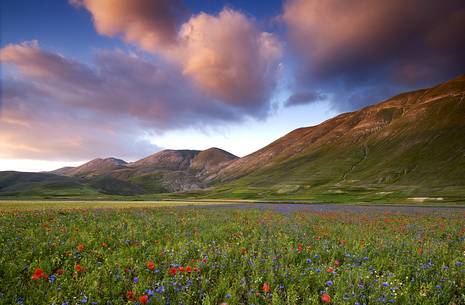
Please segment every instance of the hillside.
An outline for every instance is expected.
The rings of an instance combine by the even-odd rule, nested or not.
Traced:
[[[77,167],[67,167],[61,168],[51,172],[59,175],[70,176],[85,176],[98,175],[106,173],[110,171],[122,168],[128,163],[123,160],[115,158],[104,158],[106,159],[97,158]]]
[[[207,187],[204,177],[214,171],[226,165],[238,157],[218,148],[210,148],[204,151],[192,150],[164,150],[132,163],[114,158],[95,159],[77,167],[66,167],[47,173],[0,172],[0,196],[22,196],[71,197],[105,195],[138,195],[185,191]]]
[[[319,125],[295,130],[256,152],[233,162],[208,178],[217,185],[227,183],[215,189],[209,196],[241,198],[288,198],[326,200],[350,200],[351,198],[373,200],[385,200],[414,197],[436,197],[465,198],[465,77],[463,76],[446,83],[427,89],[401,94],[378,104],[367,107],[355,112],[342,114]],[[423,198],[411,199],[422,201]]]

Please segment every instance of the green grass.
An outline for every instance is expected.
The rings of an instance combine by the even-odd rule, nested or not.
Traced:
[[[63,210],[68,203],[54,203],[54,209],[23,211],[3,209],[0,215],[0,304],[136,304],[140,296],[148,295],[150,304],[213,304],[322,304],[321,298],[323,293],[329,294],[333,304],[465,304],[465,268],[464,245],[465,223],[462,212],[406,215],[392,213],[302,212],[291,215],[253,210],[225,209],[206,209],[163,207],[158,202],[139,209],[132,203],[123,202],[116,204],[111,202],[111,209],[102,209],[107,203],[94,203],[99,209]],[[35,280],[31,278],[39,267],[47,275]],[[11,205],[23,206],[23,202],[15,202]],[[154,263],[153,270],[148,267],[149,261]],[[135,299],[128,297],[128,290]],[[78,201],[72,206],[81,206]]]

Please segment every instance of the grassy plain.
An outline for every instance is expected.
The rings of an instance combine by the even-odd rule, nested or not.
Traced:
[[[419,304],[465,304],[465,222],[463,209],[451,209],[447,212],[436,212],[408,214],[367,211],[362,213],[304,211],[293,213],[232,208],[225,209],[185,207],[177,208],[182,205],[209,204],[205,202],[67,202],[19,202],[1,203],[0,224],[0,304],[185,304]]]

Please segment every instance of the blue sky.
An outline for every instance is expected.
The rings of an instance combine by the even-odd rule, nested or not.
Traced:
[[[462,56],[465,46],[458,37],[465,27],[463,22],[464,6],[460,1],[450,0],[404,5],[401,0],[385,1],[350,0],[350,6],[337,1],[320,2],[315,0],[257,1],[74,0],[69,2],[56,0],[38,1],[9,0],[1,2],[1,79],[2,89],[0,107],[0,170],[18,170],[33,171],[50,170],[65,165],[76,165],[94,158],[114,156],[132,161],[165,148],[180,149],[201,149],[219,147],[240,156],[251,153],[296,128],[315,125],[342,112],[355,110],[403,91],[429,86],[464,72],[465,64]],[[447,18],[435,18],[438,12]]]

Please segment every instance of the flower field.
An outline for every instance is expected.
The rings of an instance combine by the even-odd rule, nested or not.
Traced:
[[[189,208],[157,208],[54,210],[34,211],[9,211],[0,213],[0,304],[50,304],[61,305],[86,304],[349,304],[465,304],[465,217],[463,210],[444,214],[407,214],[380,212],[355,213],[345,212],[298,212],[290,214],[250,209]]]

